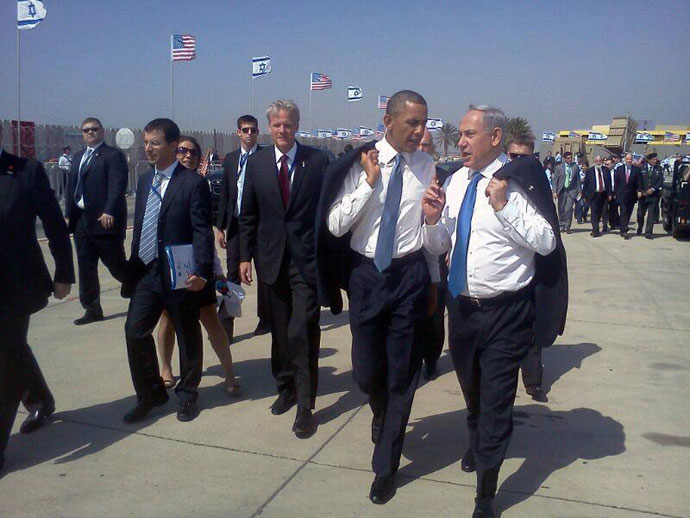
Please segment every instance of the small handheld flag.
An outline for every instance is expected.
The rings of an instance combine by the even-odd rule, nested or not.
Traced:
[[[269,74],[271,71],[271,58],[268,56],[264,56],[260,57],[252,57],[252,77],[255,78],[263,76]]]
[[[173,35],[171,39],[171,55],[172,61],[187,60],[192,60],[196,58],[195,50],[196,44],[196,37],[189,35]]]
[[[39,23],[45,19],[47,12],[42,1],[38,0],[19,0],[17,3],[17,28],[20,30],[26,30],[35,28]]]

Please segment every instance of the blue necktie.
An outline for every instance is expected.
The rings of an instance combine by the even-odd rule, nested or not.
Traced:
[[[402,179],[402,157],[399,153],[395,158],[395,162],[393,168],[389,181],[383,208],[374,259],[374,263],[379,271],[382,272],[388,268],[392,261],[393,248],[402,191],[403,180]]]
[[[149,192],[143,221],[138,254],[143,263],[147,265],[157,257],[157,230],[158,218],[162,201],[162,197],[160,191],[162,180],[162,175],[156,170],[153,180],[151,188]]]
[[[87,166],[93,153],[94,149],[92,148],[88,148],[85,152],[78,171],[78,181],[75,190],[74,197],[75,203],[79,203],[79,202],[83,196],[83,177],[82,172]]]
[[[240,176],[243,171],[249,155],[249,153],[246,153],[240,157],[240,164],[239,168],[236,175]]]
[[[482,176],[479,172],[474,172],[465,194],[458,216],[456,231],[456,241],[451,260],[448,281],[448,288],[453,297],[457,297],[462,292],[466,285],[467,269],[467,257],[472,218],[473,214],[477,191],[477,185]]]

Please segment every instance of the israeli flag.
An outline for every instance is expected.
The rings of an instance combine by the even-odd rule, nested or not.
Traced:
[[[349,129],[338,128],[335,136],[338,138],[345,139],[350,137],[352,133]]]
[[[25,30],[32,29],[45,19],[47,12],[42,1],[38,0],[19,0],[17,3],[17,25],[19,30]]]
[[[300,130],[299,132],[299,136],[300,138],[304,138],[311,137],[311,133],[307,131]]]
[[[430,130],[435,130],[439,129],[443,126],[443,122],[442,119],[438,118],[427,118],[426,128]]]
[[[373,136],[375,133],[373,129],[368,128],[364,127],[360,127],[359,132],[360,135],[364,137],[369,136]]]
[[[260,57],[252,57],[252,78],[257,78],[269,74],[271,71],[271,58],[268,56],[264,56]]]
[[[333,135],[332,134],[331,130],[318,130],[317,136],[321,139],[325,138],[329,138]]]
[[[547,132],[543,132],[542,139],[542,141],[547,142],[555,142],[556,137],[555,133],[548,131]]]
[[[348,86],[348,102],[354,102],[362,100],[363,96],[363,92],[361,88],[360,87],[352,86]]]

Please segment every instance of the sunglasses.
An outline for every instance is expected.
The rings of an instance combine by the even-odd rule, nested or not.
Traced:
[[[98,127],[86,127],[81,129],[82,133],[86,134],[87,133],[96,133],[101,129]]]
[[[242,127],[240,131],[244,134],[258,134],[259,130],[258,128],[252,127]]]
[[[515,160],[520,157],[525,157],[530,156],[529,154],[513,153],[508,153],[511,160]]]
[[[181,146],[176,149],[177,154],[182,155],[190,154],[191,156],[198,157],[200,156],[200,152],[197,149],[184,147]]]

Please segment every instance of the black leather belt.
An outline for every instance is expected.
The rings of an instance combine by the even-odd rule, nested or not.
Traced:
[[[420,260],[424,260],[424,255],[421,249],[411,253],[399,258],[392,258],[391,265],[388,269],[394,268],[398,268],[404,266],[414,263]],[[374,265],[374,259],[369,258],[358,253],[353,251],[354,260],[363,263]]]
[[[532,295],[532,284],[530,284],[520,290],[509,292],[505,292],[495,297],[484,298],[470,297],[461,295],[457,298],[460,303],[479,309],[502,306],[517,301]]]

